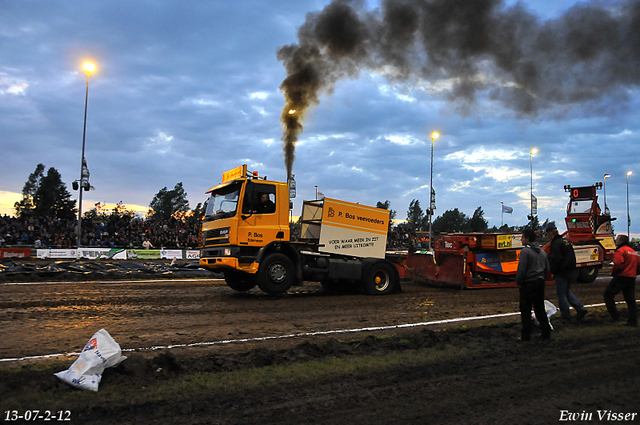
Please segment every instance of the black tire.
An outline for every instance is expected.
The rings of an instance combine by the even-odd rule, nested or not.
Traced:
[[[261,263],[256,277],[258,286],[265,292],[272,295],[276,295],[284,293],[288,291],[292,285],[295,279],[294,272],[294,266],[292,262],[286,255],[275,253],[267,256]]]
[[[587,283],[591,283],[595,281],[598,275],[598,268],[594,266],[590,266],[586,267],[581,267],[579,270],[578,282]]]
[[[224,277],[226,282],[229,287],[237,291],[241,291],[242,292],[250,290],[256,286],[256,281],[255,276],[247,273],[239,272],[235,270],[224,271]]]
[[[396,275],[391,265],[383,262],[379,262],[370,267],[363,283],[365,292],[370,295],[384,295],[393,292],[396,286]]]

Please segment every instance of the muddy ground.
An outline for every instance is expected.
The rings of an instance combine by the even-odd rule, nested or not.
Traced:
[[[121,407],[70,405],[73,423],[204,423],[362,424],[391,423],[467,424],[558,423],[564,414],[584,414],[575,423],[601,423],[597,412],[640,413],[637,394],[640,389],[640,331],[607,321],[606,311],[600,306],[590,307],[584,322],[566,324],[554,317],[554,342],[518,342],[519,326],[518,309],[517,288],[470,290],[438,288],[404,282],[403,292],[382,297],[326,294],[319,284],[307,283],[278,298],[257,291],[238,293],[225,286],[221,279],[89,282],[74,277],[65,281],[24,285],[0,283],[0,411],[5,420],[5,407],[25,393],[52,395],[77,391],[54,379],[51,368],[35,371],[26,365],[49,363],[51,354],[78,353],[97,329],[105,328],[121,346],[129,358],[116,368],[106,369],[101,387],[148,385],[157,380],[174,380],[194,371],[220,372],[291,364],[336,357],[353,358],[419,350],[467,350],[472,353],[461,359],[447,359],[431,367],[398,367],[298,385],[290,383],[237,395],[234,388],[204,393],[186,402],[168,398],[160,402]],[[602,293],[609,278],[598,278],[593,284],[577,284],[573,291],[585,305],[602,304]],[[547,287],[547,298],[555,303],[553,287]],[[569,336],[578,331],[586,337],[577,340]],[[474,318],[478,320],[443,322],[459,318]],[[483,315],[507,315],[482,320]],[[637,414],[634,419],[621,423],[640,423]]]

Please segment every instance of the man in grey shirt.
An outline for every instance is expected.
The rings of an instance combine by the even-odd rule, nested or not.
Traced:
[[[516,282],[519,286],[520,294],[519,304],[522,324],[521,341],[530,341],[533,326],[532,322],[531,313],[532,306],[542,331],[541,339],[546,340],[550,340],[551,336],[551,329],[546,312],[544,300],[545,281],[545,277],[550,271],[549,261],[546,254],[540,247],[536,241],[537,235],[532,229],[526,228],[522,234],[522,243],[524,246],[520,253],[516,277]]]

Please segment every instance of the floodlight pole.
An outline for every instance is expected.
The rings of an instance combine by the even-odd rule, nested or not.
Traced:
[[[430,175],[430,183],[429,206],[429,232],[428,251],[432,251],[433,247],[432,238],[433,233],[432,230],[432,222],[434,198],[433,197],[433,170],[434,148],[434,140],[439,137],[439,133],[434,131],[431,135],[431,152]]]
[[[82,226],[82,212],[83,182],[83,170],[84,166],[86,133],[87,111],[88,100],[89,80],[89,76],[94,67],[89,68],[89,64],[85,64],[85,70],[87,74],[86,91],[85,100],[83,133],[82,148],[81,165],[80,169],[79,192],[78,220],[77,227],[77,248],[81,248]]]

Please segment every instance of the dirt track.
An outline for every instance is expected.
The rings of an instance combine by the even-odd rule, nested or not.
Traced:
[[[92,333],[105,327],[123,349],[143,349],[135,353],[124,353],[152,366],[162,352],[179,364],[207,369],[206,362],[223,355],[230,365],[258,366],[277,363],[296,356],[278,354],[281,349],[298,354],[312,344],[320,356],[361,355],[375,350],[407,349],[394,338],[387,342],[375,336],[399,335],[416,346],[432,346],[440,351],[459,346],[477,353],[461,363],[452,361],[430,370],[408,368],[298,388],[285,388],[233,398],[230,394],[205,396],[178,410],[168,401],[161,406],[133,407],[111,417],[121,423],[162,423],[171,414],[171,423],[425,423],[556,423],[562,409],[577,412],[607,409],[622,412],[640,412],[637,394],[640,389],[639,330],[613,326],[611,334],[604,340],[585,340],[561,347],[557,341],[547,345],[533,343],[526,346],[516,341],[520,330],[517,315],[489,321],[500,326],[461,332],[424,332],[459,326],[452,324],[341,334],[329,334],[260,341],[256,338],[388,326],[517,312],[517,288],[469,291],[404,284],[402,293],[381,297],[358,295],[326,295],[319,284],[307,284],[282,297],[270,297],[260,292],[236,293],[218,280],[101,283],[84,282],[26,285],[0,285],[0,359],[80,351]],[[578,284],[573,290],[585,305],[602,303],[602,292],[609,278],[599,278],[594,284]],[[574,327],[605,326],[602,309],[592,309],[583,324],[562,325],[554,318],[557,335]],[[180,348],[148,350],[152,347],[231,340],[249,341]],[[369,350],[357,351],[363,345],[344,346],[337,342],[366,338],[374,337]],[[15,382],[0,386],[0,394],[7,395],[25,388]],[[41,385],[42,391],[66,391],[64,385]],[[85,419],[102,424],[100,417],[84,411]],[[553,287],[547,287],[547,298],[555,302]],[[488,321],[460,323],[468,326]],[[599,423],[595,420],[573,423]],[[2,367],[17,362],[3,362]]]

